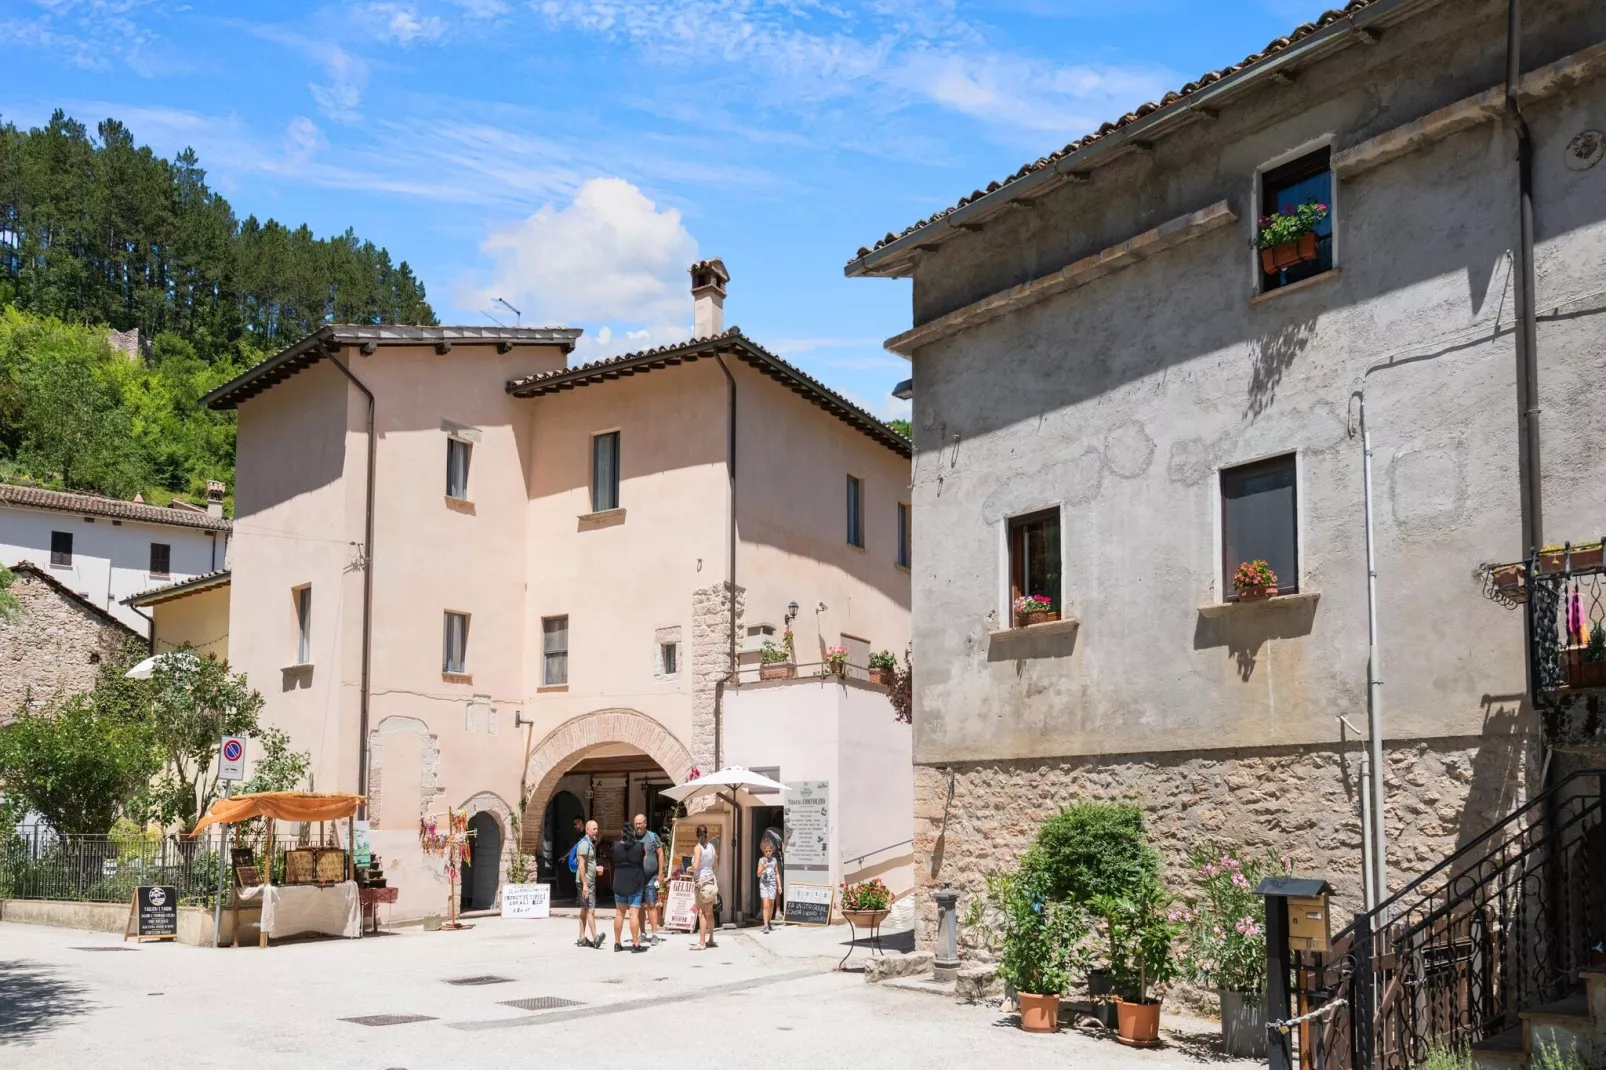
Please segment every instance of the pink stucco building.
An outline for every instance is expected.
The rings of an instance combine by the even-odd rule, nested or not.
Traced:
[[[659,789],[722,764],[764,764],[785,779],[893,777],[904,804],[840,831],[842,851],[873,852],[852,867],[908,868],[912,788],[906,725],[865,738],[838,731],[847,764],[787,758],[801,714],[797,688],[818,690],[822,724],[868,694],[862,671],[826,687],[811,677],[827,646],[846,645],[860,667],[872,650],[905,651],[909,633],[909,442],[886,425],[721,322],[727,274],[716,260],[692,267],[697,340],[570,368],[577,329],[327,326],[212,393],[208,405],[238,410],[238,461],[229,627],[232,661],[267,698],[266,717],[312,754],[315,789],[367,792],[374,848],[403,894],[398,917],[441,909],[444,884],[415,848],[419,815],[465,806],[474,811],[479,861],[463,892],[467,906],[492,906],[515,835],[564,894],[570,817],[585,812],[612,834],[630,812],[662,812]],[[761,639],[784,629],[793,606],[799,681],[758,685],[756,667]],[[741,756],[731,753],[725,721],[735,691],[742,691]],[[767,721],[762,714],[766,690],[788,711]]]

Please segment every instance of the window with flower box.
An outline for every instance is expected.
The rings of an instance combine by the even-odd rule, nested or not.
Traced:
[[[1223,586],[1224,601],[1240,600],[1233,578],[1240,566],[1247,562],[1265,561],[1273,573],[1278,594],[1296,593],[1299,589],[1296,457],[1291,454],[1226,469],[1220,472]]]
[[[1011,518],[1008,522],[1009,581],[1010,617],[1014,617],[1013,607],[1018,599],[1028,596],[1047,599],[1054,611],[1060,610],[1062,597],[1060,511],[1057,507]]]
[[[1261,176],[1261,213],[1257,225],[1257,267],[1263,293],[1327,272],[1333,268],[1333,183],[1330,148],[1323,148],[1265,172]],[[1281,217],[1286,219],[1302,215],[1313,225],[1303,248],[1268,257],[1269,250],[1260,236]]]

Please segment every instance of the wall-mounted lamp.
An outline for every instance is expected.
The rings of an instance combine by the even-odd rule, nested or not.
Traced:
[[[900,382],[896,384],[891,392],[893,397],[903,400],[911,400],[913,396],[913,384],[911,378]]]
[[[789,626],[791,620],[796,619],[799,613],[799,608],[798,603],[794,600],[788,604],[783,626]]]

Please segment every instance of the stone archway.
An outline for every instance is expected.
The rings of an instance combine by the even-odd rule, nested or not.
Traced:
[[[655,719],[631,709],[609,709],[576,716],[547,734],[531,752],[526,764],[524,782],[529,788],[521,835],[521,849],[528,853],[537,853],[540,848],[541,825],[549,802],[558,782],[567,771],[591,751],[613,744],[625,744],[643,752],[655,762],[677,783],[684,782],[693,766],[692,754],[677,738]]]

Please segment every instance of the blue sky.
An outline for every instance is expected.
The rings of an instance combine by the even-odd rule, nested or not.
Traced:
[[[163,0],[0,0],[1,118],[34,126],[58,106],[89,125],[113,115],[164,156],[190,145],[239,213],[309,224],[321,235],[351,227],[415,267],[443,323],[512,320],[495,296],[522,309],[525,323],[583,325],[582,360],[685,338],[691,321],[686,268],[695,258],[720,255],[733,274],[725,321],[887,418],[907,411],[887,393],[907,368],[880,343],[910,324],[908,281],[844,279],[841,266],[856,251],[1202,72],[1240,59],[1324,8],[1301,0],[622,0],[407,0],[354,3],[168,3]]]

